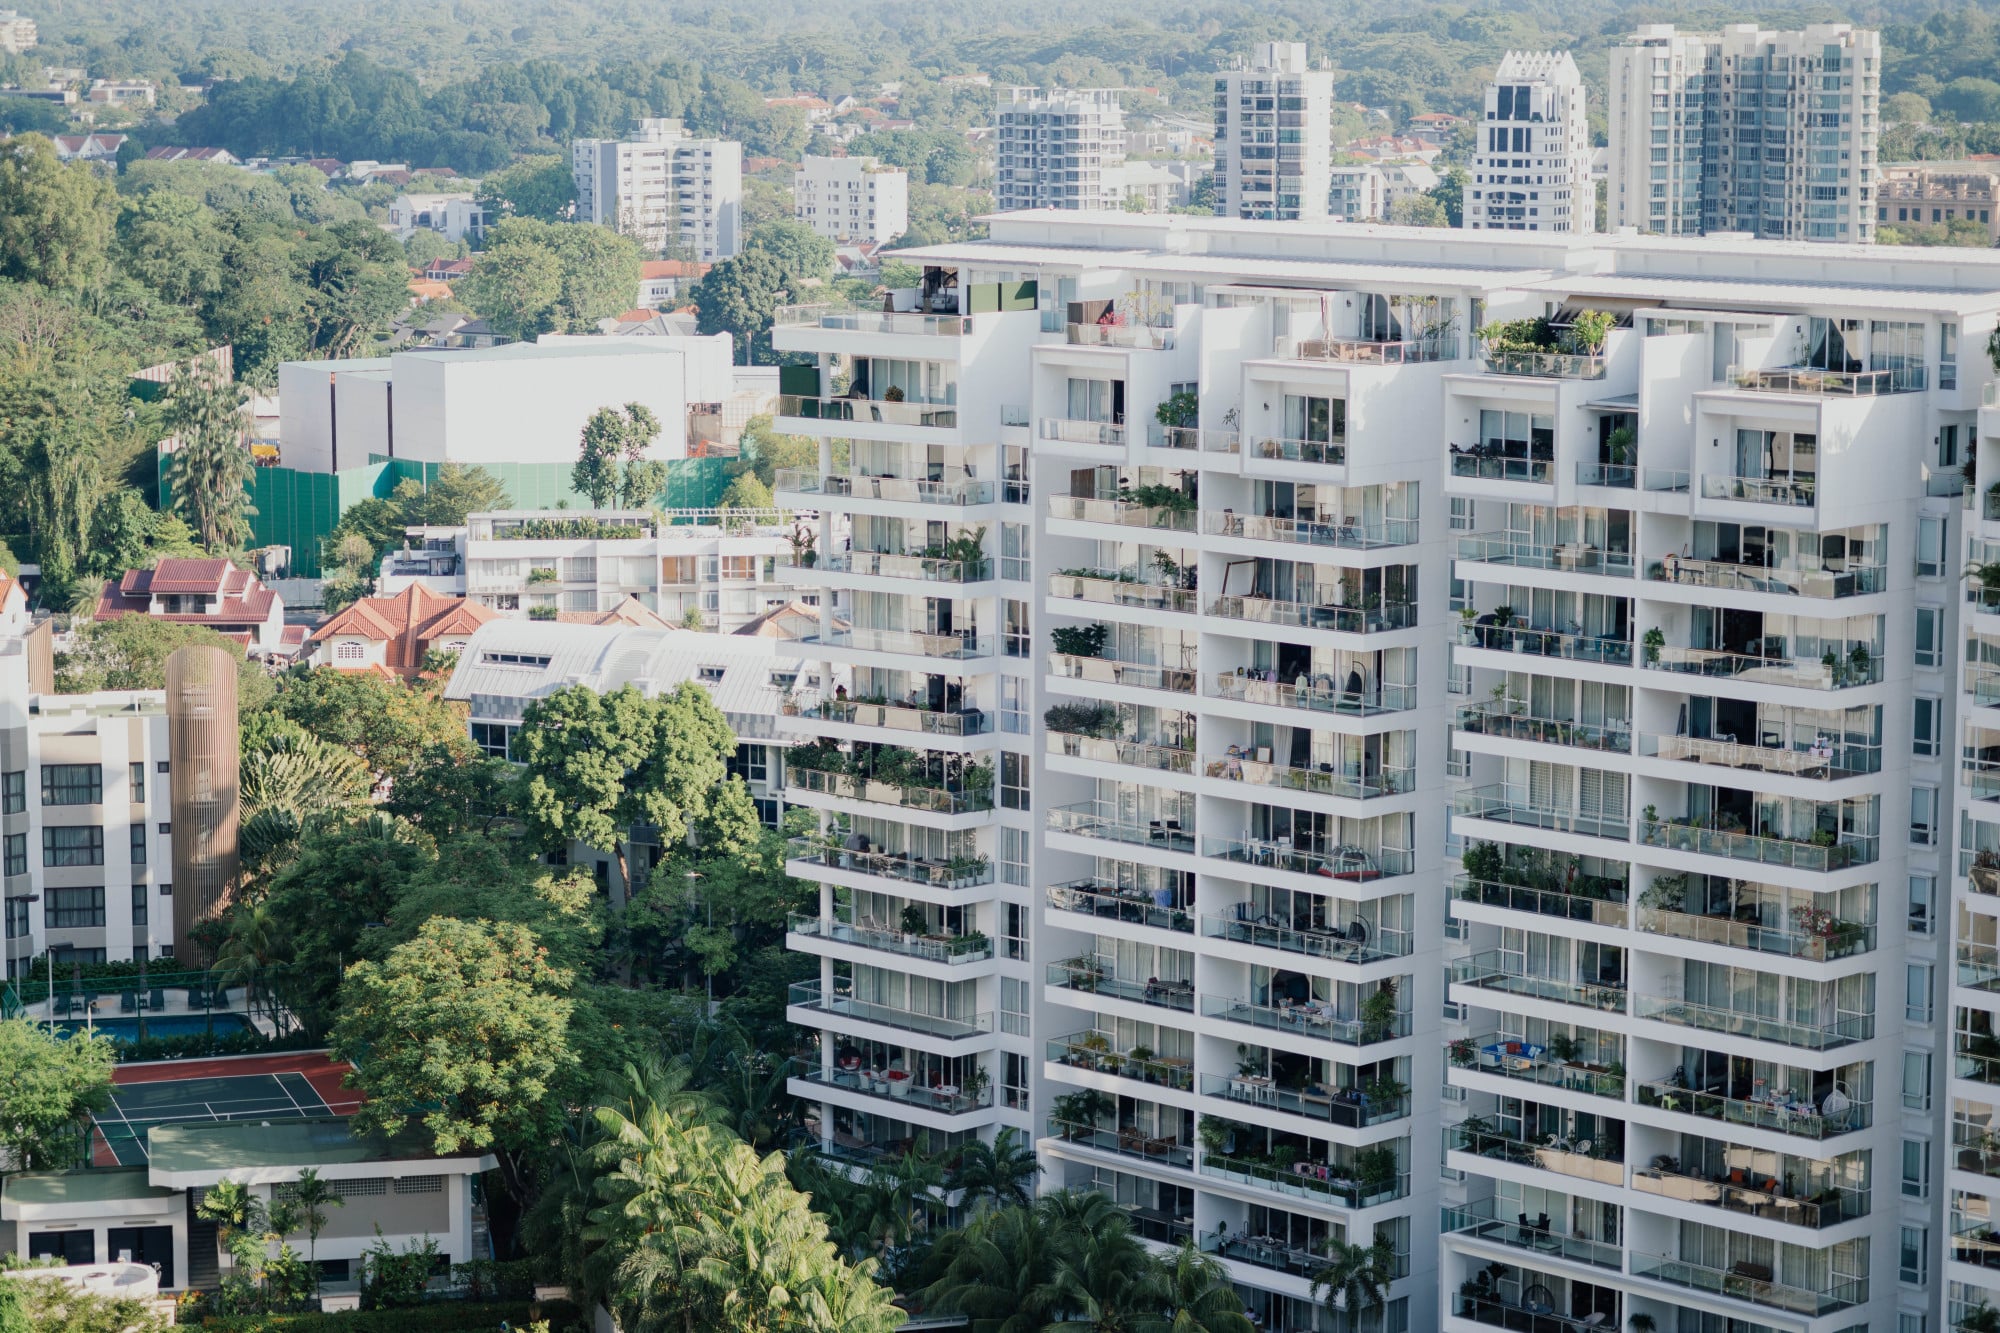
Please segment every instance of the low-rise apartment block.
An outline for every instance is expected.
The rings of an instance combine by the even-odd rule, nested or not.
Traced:
[[[794,177],[794,212],[796,219],[830,241],[874,245],[882,245],[901,236],[908,226],[908,172],[886,166],[873,157],[823,157],[806,155]]]
[[[1876,189],[1877,223],[1901,227],[1921,226],[1941,227],[1959,223],[1977,223],[1991,244],[2000,244],[2000,172],[1974,163],[1961,166],[1929,164],[1909,164],[1885,167]]]
[[[631,137],[623,140],[577,140],[572,146],[572,166],[577,195],[577,220],[605,225],[634,238],[656,253],[710,263],[735,257],[742,243],[742,145],[736,141],[696,137],[676,119],[649,118],[639,121]]]

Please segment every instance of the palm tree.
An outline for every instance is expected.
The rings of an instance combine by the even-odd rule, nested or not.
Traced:
[[[1044,1208],[1008,1208],[983,1214],[961,1230],[943,1236],[934,1254],[944,1274],[923,1293],[927,1310],[968,1317],[973,1333],[1041,1333],[1060,1310],[1060,1295],[1056,1288],[1057,1252],[1064,1236]]]
[[[1324,1290],[1329,1303],[1346,1312],[1352,1320],[1383,1306],[1389,1284],[1394,1280],[1396,1255],[1391,1239],[1378,1233],[1370,1245],[1364,1247],[1335,1239],[1328,1242],[1328,1262],[1313,1275],[1311,1293],[1317,1299]]]
[[[239,801],[245,819],[270,810],[285,811],[302,818],[313,812],[359,808],[367,804],[374,781],[366,766],[355,754],[301,731],[281,731],[244,756],[239,779]]]
[[[976,1211],[982,1202],[997,1207],[1027,1207],[1032,1201],[1032,1183],[1041,1170],[1032,1149],[1012,1127],[1000,1129],[991,1144],[975,1140],[964,1145],[949,1178],[948,1189],[964,1191],[966,1204]]]
[[[240,1236],[262,1236],[266,1226],[266,1213],[262,1202],[243,1182],[224,1180],[205,1189],[195,1212],[198,1218],[216,1223],[218,1247],[224,1262],[233,1262],[237,1252],[234,1243]]]
[[[1243,1300],[1232,1285],[1225,1267],[1214,1257],[1203,1253],[1190,1241],[1185,1241],[1161,1263],[1159,1277],[1163,1303],[1159,1316],[1139,1324],[1144,1333],[1254,1333],[1254,1326],[1244,1312]]]
[[[291,1192],[291,1201],[309,1238],[309,1263],[312,1267],[315,1297],[320,1291],[320,1276],[316,1260],[316,1240],[328,1221],[325,1209],[329,1207],[345,1207],[345,1198],[319,1177],[316,1168],[303,1168]]]
[[[1061,1313],[1048,1327],[1100,1333],[1133,1333],[1164,1305],[1164,1284],[1160,1266],[1130,1230],[1128,1217],[1101,1194],[1092,1194],[1104,1206],[1085,1209],[1092,1217],[1091,1223],[1058,1223],[1057,1233],[1061,1238],[1054,1284]]]
[[[243,984],[250,1013],[255,1014],[260,993],[277,958],[284,952],[282,926],[267,900],[261,899],[254,902],[238,902],[228,915],[228,933],[216,955],[215,971],[222,986]]]
[[[175,371],[167,396],[165,426],[176,445],[166,458],[166,480],[170,483],[172,511],[186,520],[204,546],[214,551],[239,547],[249,536],[248,516],[253,513],[245,488],[255,466],[245,444],[241,393],[220,372],[205,364],[185,364]]]

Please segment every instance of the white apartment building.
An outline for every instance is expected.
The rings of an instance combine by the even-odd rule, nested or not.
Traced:
[[[1608,216],[1611,225],[1671,236],[1727,231],[1768,239],[1862,242],[1873,240],[1877,218],[1874,194],[1880,124],[1880,33],[1843,24],[1814,24],[1801,30],[1775,31],[1739,23],[1712,34],[1685,34],[1668,25],[1643,25],[1628,42],[1610,51]]]
[[[1332,120],[1334,73],[1326,63],[1310,68],[1304,42],[1259,42],[1251,58],[1219,73],[1215,85],[1215,133],[1216,211],[1220,216],[1295,221],[1329,217],[1333,143]]]
[[[1068,90],[1013,87],[1002,90],[997,102],[995,207],[1000,211],[1040,208],[1080,209],[1119,208],[1123,201],[1123,185],[1114,170],[1125,158],[1125,128],[1117,89]]]
[[[407,242],[417,230],[430,230],[453,242],[479,238],[486,224],[485,213],[474,194],[468,193],[401,194],[388,206],[388,227],[399,241]]]
[[[1584,234],[1595,231],[1595,188],[1591,179],[1591,139],[1585,105],[1587,88],[1569,52],[1507,52],[1487,87],[1470,182],[1464,202],[1461,224],[1469,230],[1505,230]]]
[[[624,141],[581,139],[572,144],[572,166],[577,196],[577,220],[610,226],[656,251],[698,261],[715,262],[735,257],[741,247],[742,145],[735,141],[694,137],[678,119],[646,118],[639,121],[632,136]]]
[[[630,598],[661,621],[680,627],[690,612],[700,612],[704,628],[730,635],[769,613],[795,603],[820,606],[824,586],[795,578],[791,563],[797,524],[781,513],[671,512],[664,523],[653,511],[500,511],[470,515],[465,529],[425,529],[420,549],[384,556],[382,591],[387,596],[416,581],[437,592],[458,593],[505,616],[529,619],[594,618],[622,610]]]
[[[871,245],[886,244],[907,231],[909,178],[906,170],[885,166],[873,157],[804,157],[794,179],[794,217],[828,240]]]
[[[961,310],[779,327],[778,346],[819,356],[817,383],[791,378],[779,428],[823,440],[818,470],[780,478],[780,499],[854,524],[853,550],[804,572],[851,589],[854,615],[799,651],[852,675],[849,691],[793,716],[788,798],[823,818],[790,867],[822,890],[791,944],[822,959],[790,1015],[820,1038],[816,1069],[794,1081],[828,1150],[858,1162],[1017,1126],[1038,1135],[1045,1183],[1103,1189],[1157,1242],[1190,1236],[1219,1256],[1267,1330],[1667,1329],[1678,1333],[1943,1329],[1985,1303],[2000,1036],[1991,1030],[2000,821],[1983,822],[1986,676],[2000,651],[1978,635],[1992,593],[1960,579],[2000,505],[1961,510],[1966,456],[2000,477],[1975,349],[2000,319],[2000,260],[1767,242],[1293,225],[1045,211],[995,219],[988,239],[910,253]],[[1392,1252],[1386,1309],[1334,1314],[1311,1299],[1310,1278],[1333,1240]],[[1515,344],[1481,348],[1465,331],[1517,320]],[[1034,283],[1039,314],[978,298]],[[1957,784],[1941,749],[1964,718]],[[1941,959],[1948,901],[1957,950]]]
[[[1395,204],[1400,200],[1428,194],[1440,184],[1440,176],[1429,164],[1412,160],[1345,164],[1330,168],[1329,218],[1347,221],[1382,221],[1388,219]]]
[[[24,53],[39,44],[36,21],[32,18],[24,16],[12,9],[0,10],[0,53],[16,55]]]

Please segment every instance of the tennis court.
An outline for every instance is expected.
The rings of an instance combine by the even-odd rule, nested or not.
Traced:
[[[190,1072],[188,1077],[119,1083],[112,1090],[112,1105],[95,1117],[98,1140],[94,1157],[105,1164],[140,1165],[147,1163],[147,1131],[157,1124],[262,1119],[283,1119],[351,1113],[353,1106],[349,1099],[332,1105],[307,1073],[296,1069],[258,1070],[253,1067],[242,1072]],[[308,1057],[324,1065],[325,1057]]]

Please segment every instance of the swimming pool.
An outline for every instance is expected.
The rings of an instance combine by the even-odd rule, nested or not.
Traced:
[[[151,1017],[144,1020],[146,1037],[151,1038],[177,1037],[213,1032],[222,1036],[248,1030],[250,1025],[243,1015],[232,1013]],[[65,1034],[94,1029],[95,1033],[121,1043],[138,1041],[140,1019],[128,1016],[101,1018],[90,1024],[82,1020],[63,1020],[58,1024]]]

